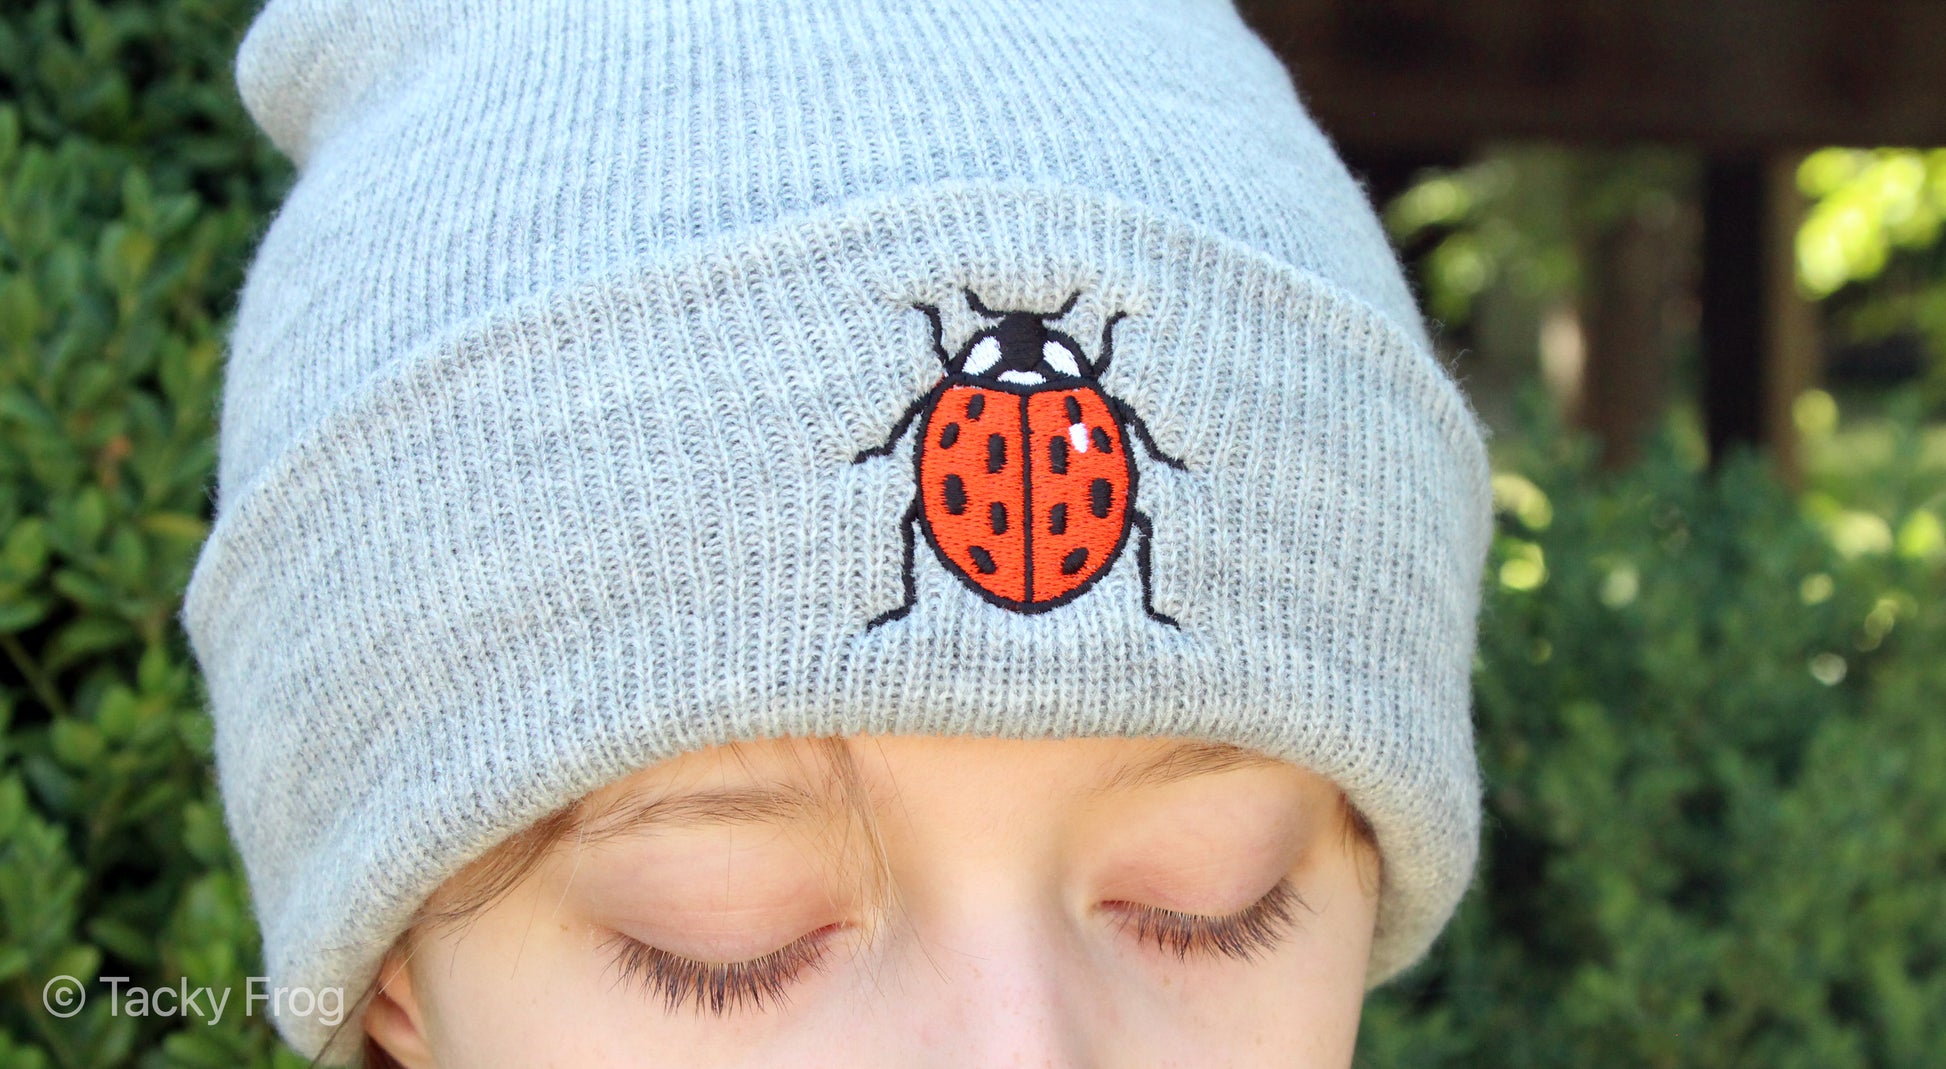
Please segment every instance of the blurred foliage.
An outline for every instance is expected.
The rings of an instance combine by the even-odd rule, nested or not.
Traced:
[[[1520,433],[1503,440],[1495,484],[1498,518],[1476,680],[1476,714],[1488,812],[1479,880],[1429,961],[1368,1003],[1360,1066],[1762,1066],[1766,1069],[1935,1066],[1946,1007],[1946,775],[1946,724],[1938,704],[1946,688],[1946,468],[1917,447],[1919,406],[1895,405],[1895,445],[1882,468],[1795,500],[1756,456],[1736,453],[1712,479],[1666,429],[1640,464],[1615,474],[1595,469],[1591,442],[1556,425],[1544,402],[1528,395]]]
[[[1946,540],[1938,517],[1945,511],[1939,488],[1946,483],[1946,425],[1921,422],[1928,408],[1920,391],[1899,389],[1880,401],[1885,416],[1840,418],[1838,401],[1822,390],[1809,390],[1798,398],[1793,412],[1809,477],[1801,501],[1806,514],[1821,525],[1839,550],[1849,556],[1896,549],[1909,555],[1931,556]],[[1901,516],[1895,528],[1889,520]]]
[[[1376,1066],[1744,1065],[1921,1066],[1946,1010],[1946,937],[1936,899],[1946,850],[1946,736],[1934,707],[1946,684],[1946,620],[1942,620],[1941,446],[1901,415],[1875,438],[1845,437],[1830,398],[1806,395],[1798,419],[1828,459],[1798,501],[1747,460],[1706,479],[1672,436],[1637,470],[1598,476],[1585,448],[1531,404],[1524,432],[1499,439],[1499,514],[1477,680],[1480,741],[1490,812],[1480,884],[1427,965],[1370,1002],[1361,1064]],[[209,776],[210,723],[173,611],[207,525],[222,341],[247,254],[290,178],[283,162],[249,126],[231,89],[229,64],[253,0],[22,1],[0,13],[0,748],[0,1069],[302,1065],[235,997],[218,1025],[198,1018],[112,1016],[99,986],[77,1017],[57,1020],[40,1003],[49,977],[119,975],[152,989],[189,982],[236,991],[259,966],[247,895]],[[1536,149],[1421,186],[1392,209],[1394,232],[1439,248],[1434,314],[1461,318],[1484,287],[1510,282],[1540,300],[1579,286],[1575,234],[1676,188],[1682,172],[1656,153],[1592,161]],[[1887,230],[1888,264],[1910,243]],[[1846,253],[1848,283],[1871,257]]]
[[[1530,309],[1583,297],[1594,241],[1631,213],[1666,213],[1695,196],[1696,162],[1682,153],[1654,146],[1595,149],[1513,143],[1489,148],[1466,166],[1430,170],[1384,208],[1387,229],[1413,260],[1428,314],[1450,328],[1467,327],[1493,296]],[[1799,290],[1822,304],[1826,327],[1835,343],[1872,342],[1903,334],[1917,335],[1931,357],[1927,396],[1936,409],[1946,404],[1946,199],[1946,149],[1827,148],[1808,154],[1797,169],[1797,185],[1808,203],[1795,243]]]
[[[257,944],[239,868],[225,833],[209,772],[211,724],[173,612],[206,528],[224,319],[252,242],[287,179],[277,158],[247,124],[230,84],[229,67],[249,0],[192,0],[111,6],[45,0],[9,4],[0,16],[0,1068],[54,1067],[300,1065],[233,1002],[217,1027],[194,1018],[113,1016],[97,976],[122,976],[149,988],[194,981],[237,988],[255,967]],[[63,1021],[42,1009],[42,984],[62,973],[86,980],[91,998],[79,1014]]]
[[[1870,341],[1908,333],[1921,337],[1931,358],[1927,389],[1934,406],[1946,405],[1946,240],[1946,149],[1828,149],[1810,154],[1798,168],[1798,185],[1812,203],[1796,242],[1800,289],[1825,302],[1826,318],[1842,336]]]
[[[1488,150],[1468,166],[1431,172],[1385,206],[1384,221],[1393,240],[1416,252],[1427,313],[1448,326],[1466,325],[1482,295],[1497,287],[1526,303],[1539,304],[1577,297],[1584,285],[1585,245],[1625,216],[1643,211],[1671,211],[1694,181],[1694,164],[1680,153],[1657,147],[1594,150],[1545,145],[1511,145]]]
[[[1877,278],[1895,250],[1925,250],[1937,244],[1946,212],[1946,150],[1826,148],[1810,155],[1798,166],[1798,186],[1813,202],[1795,241],[1799,280],[1804,291],[1814,297],[1826,297],[1845,284]]]

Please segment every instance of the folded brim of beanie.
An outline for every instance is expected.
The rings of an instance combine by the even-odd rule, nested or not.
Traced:
[[[331,408],[226,503],[188,587],[184,614],[218,712],[217,756],[229,823],[248,865],[272,984],[360,993],[413,910],[444,880],[504,837],[584,793],[665,757],[733,740],[786,735],[1184,736],[1229,741],[1290,759],[1339,783],[1376,830],[1385,868],[1369,982],[1380,983],[1422,955],[1462,895],[1475,863],[1479,803],[1468,688],[1491,495],[1478,420],[1421,340],[1335,285],[1202,226],[1094,191],[1047,184],[953,182],[863,198],[738,232],[508,305],[406,354]],[[991,308],[1054,310],[1079,293],[1062,327],[1089,343],[1121,312],[1101,389],[1143,420],[1170,468],[1131,443],[1134,502],[1152,521],[1148,572],[1157,619],[1144,609],[1137,554],[1124,551],[1085,593],[1047,611],[1019,612],[984,596],[919,536],[907,615],[869,629],[866,624],[904,601],[902,524],[915,498],[914,434],[878,462],[856,463],[943,374],[923,304],[939,308],[948,351],[984,324],[966,306],[968,286]],[[320,1052],[332,1030],[318,1017],[284,1016],[277,1024],[300,1051]],[[356,1024],[327,1057],[348,1056]]]

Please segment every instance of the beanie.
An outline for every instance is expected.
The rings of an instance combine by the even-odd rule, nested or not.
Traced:
[[[1478,851],[1479,787],[1470,718],[1470,676],[1491,505],[1483,426],[1441,363],[1369,201],[1303,107],[1287,71],[1226,0],[652,0],[271,0],[248,28],[234,71],[249,114],[296,166],[295,181],[253,253],[228,341],[213,525],[187,585],[181,618],[207,685],[225,817],[247,871],[271,986],[358,994],[429,891],[509,834],[600,786],[667,757],[735,740],[795,735],[1178,736],[1231,742],[1293,761],[1335,781],[1372,824],[1384,863],[1369,985],[1422,957],[1466,889]],[[277,1027],[305,1054],[323,1051],[332,1029],[283,1005]]]

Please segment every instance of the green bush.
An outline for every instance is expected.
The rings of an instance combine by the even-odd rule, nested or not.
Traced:
[[[1427,965],[1371,1001],[1360,1061],[1368,1066],[1920,1066],[1946,1015],[1946,774],[1946,630],[1938,474],[1892,467],[1868,486],[1829,487],[1796,502],[1746,458],[1705,479],[1668,437],[1640,468],[1597,477],[1584,447],[1536,417],[1523,440],[1550,444],[1500,457],[1502,516],[1482,634],[1477,710],[1489,808],[1481,881]],[[222,340],[246,256],[289,179],[283,163],[242,117],[228,67],[253,0],[116,3],[32,0],[0,13],[0,654],[0,1067],[301,1066],[258,1015],[239,1012],[243,978],[260,970],[245,890],[209,777],[210,729],[174,611],[207,524]],[[42,1008],[42,984],[61,974],[161,988],[189,981],[234,992],[223,1019],[111,1015],[99,984],[78,1016],[60,1020]]]
[[[0,16],[0,654],[0,1054],[0,1067],[302,1065],[233,1002],[218,1026],[179,1017],[113,1015],[95,976],[116,975],[148,988],[193,982],[237,986],[256,968],[255,930],[208,772],[210,733],[202,692],[173,616],[207,523],[223,330],[249,249],[287,179],[282,164],[246,122],[230,82],[229,61],[253,5],[246,0],[193,0],[108,6],[47,0],[10,4]],[[42,984],[63,973],[88,981],[88,1006],[67,1020],[42,1009]]]
[[[1476,681],[1477,721],[1488,812],[1481,877],[1429,964],[1369,1004],[1361,1063],[1370,1066],[1763,1066],[1767,1069],[1937,1066],[1946,1002],[1946,576],[1940,537],[1941,472],[1916,468],[1910,448],[1851,496],[1882,503],[1883,512],[1801,507],[1752,456],[1734,456],[1713,479],[1693,470],[1669,430],[1641,466],[1613,476],[1595,473],[1589,446],[1529,414],[1534,427],[1516,441],[1555,443],[1505,460],[1523,474],[1495,480],[1501,508]]]

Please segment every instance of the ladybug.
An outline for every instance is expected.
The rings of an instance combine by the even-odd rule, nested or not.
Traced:
[[[1112,359],[1112,329],[1127,313],[1118,311],[1104,322],[1098,356],[1090,360],[1073,337],[1047,325],[1071,312],[1079,293],[1053,313],[989,310],[969,288],[963,293],[972,312],[995,322],[974,334],[955,356],[946,352],[938,307],[913,304],[930,321],[933,349],[946,374],[906,408],[883,443],[857,452],[853,464],[888,455],[917,421],[919,444],[913,451],[916,491],[901,520],[904,600],[867,623],[866,631],[907,615],[916,599],[913,565],[916,526],[948,571],[988,602],[1018,613],[1035,614],[1066,604],[1084,594],[1117,561],[1134,528],[1142,535],[1136,549],[1144,612],[1154,620],[1178,628],[1177,620],[1153,608],[1150,584],[1151,520],[1135,504],[1138,475],[1128,443],[1137,440],[1150,458],[1183,471],[1184,462],[1159,450],[1137,413],[1098,384]]]

